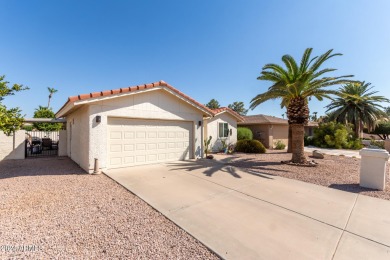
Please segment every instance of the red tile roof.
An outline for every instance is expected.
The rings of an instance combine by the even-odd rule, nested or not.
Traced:
[[[239,121],[244,121],[244,118],[239,114],[235,111],[227,107],[221,107],[217,109],[212,109],[212,113],[213,111],[214,115],[216,115],[222,112],[226,112],[225,111],[230,113],[237,118],[241,120]]]
[[[103,91],[99,92],[95,92],[87,94],[81,94],[76,96],[72,96],[68,98],[67,102],[61,107],[57,113],[63,109],[67,104],[77,101],[81,100],[85,100],[98,97],[109,96],[117,94],[131,92],[139,90],[148,89],[150,89],[156,87],[165,87],[174,92],[180,96],[186,99],[200,107],[212,115],[214,115],[214,112],[210,109],[178,90],[162,80],[161,81],[148,84],[133,86],[117,89]]]

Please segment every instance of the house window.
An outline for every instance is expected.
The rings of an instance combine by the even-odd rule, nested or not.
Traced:
[[[228,137],[229,134],[228,123],[219,123],[219,138],[224,138]]]

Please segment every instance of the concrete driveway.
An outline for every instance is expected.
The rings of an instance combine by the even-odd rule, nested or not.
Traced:
[[[222,257],[228,259],[390,259],[390,201],[378,199],[266,174],[253,174],[211,160],[197,160],[110,170],[106,174],[148,203]]]

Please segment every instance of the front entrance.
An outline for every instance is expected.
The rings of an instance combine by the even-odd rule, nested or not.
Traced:
[[[26,131],[25,150],[25,158],[34,157],[39,157],[58,156],[59,135],[59,131]]]

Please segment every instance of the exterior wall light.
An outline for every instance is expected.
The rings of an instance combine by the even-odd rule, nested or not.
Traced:
[[[199,127],[202,126],[202,121],[198,121],[198,125]]]
[[[100,123],[101,121],[101,116],[99,115],[97,115],[95,119],[96,121],[96,123]]]

